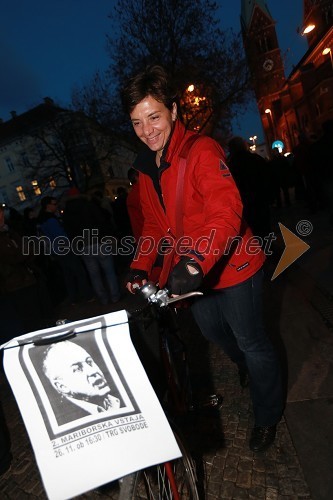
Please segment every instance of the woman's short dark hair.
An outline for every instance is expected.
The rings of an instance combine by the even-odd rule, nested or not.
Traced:
[[[133,76],[128,82],[121,94],[123,107],[127,113],[131,113],[136,105],[148,96],[152,96],[156,100],[162,103],[171,111],[173,103],[177,101],[177,92],[173,86],[171,79],[166,71],[162,66],[157,65],[153,65],[147,67],[142,71]]]

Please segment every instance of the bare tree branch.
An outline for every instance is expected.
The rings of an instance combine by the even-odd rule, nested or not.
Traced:
[[[120,108],[119,92],[130,75],[149,64],[162,64],[174,77],[178,85],[183,116],[187,126],[213,134],[216,129],[223,130],[226,136],[230,133],[232,118],[245,111],[248,102],[252,96],[249,84],[250,80],[240,33],[236,34],[231,30],[222,31],[219,26],[219,15],[223,14],[223,4],[220,8],[215,1],[208,0],[118,0],[110,16],[111,28],[107,38],[107,49],[110,56],[110,67],[105,74],[96,74],[88,85],[82,88],[77,88],[73,96],[74,109],[79,109],[115,130],[126,130],[127,119]],[[191,110],[188,92],[189,85],[194,85],[195,94],[198,99]]]

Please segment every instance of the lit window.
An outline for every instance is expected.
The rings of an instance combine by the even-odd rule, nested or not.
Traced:
[[[22,186],[17,186],[16,189],[18,196],[20,200],[21,201],[25,201],[26,199],[26,197],[23,190]]]
[[[38,181],[37,180],[33,180],[31,183],[33,187],[34,192],[36,196],[41,195],[41,191],[38,185]]]

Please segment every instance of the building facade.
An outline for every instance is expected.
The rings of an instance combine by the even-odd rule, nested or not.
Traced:
[[[253,86],[267,144],[270,151],[275,141],[281,141],[284,145],[284,152],[290,152],[298,144],[300,135],[305,135],[310,138],[320,136],[322,131],[322,125],[325,121],[333,119],[333,0],[303,0],[303,26],[298,31],[300,36],[306,36],[308,44],[308,49],[302,58],[293,69],[289,76],[286,76],[275,27],[276,23],[269,12],[268,3],[263,0],[242,0],[241,25],[244,47],[252,78]]]
[[[0,123],[0,202],[5,204],[21,212],[26,208],[39,206],[40,198],[46,195],[50,195],[60,198],[70,186],[75,186],[82,192],[88,192],[94,189],[100,189],[113,198],[118,186],[127,184],[127,172],[133,161],[133,154],[115,140],[109,132],[82,113],[60,108],[49,98],[45,98],[43,103],[20,115],[13,112],[10,120]]]

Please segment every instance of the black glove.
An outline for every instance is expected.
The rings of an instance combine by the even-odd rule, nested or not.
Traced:
[[[199,288],[202,282],[203,278],[203,272],[199,264],[195,260],[188,257],[182,257],[172,271],[169,277],[167,286],[170,294],[178,295],[190,292]],[[195,268],[196,272],[197,273],[193,274],[189,271],[188,266]]]
[[[128,282],[131,283],[131,287],[132,289],[134,284],[136,287],[134,285],[134,288],[140,288],[142,285],[142,281],[144,280],[148,280],[148,275],[147,271],[142,270],[138,269],[130,269],[125,278],[125,283],[127,284]],[[133,293],[134,293],[134,289],[133,289]]]

